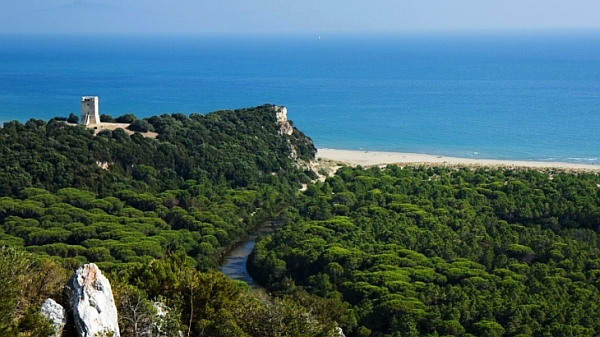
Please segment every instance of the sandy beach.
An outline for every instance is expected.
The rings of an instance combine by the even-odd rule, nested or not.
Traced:
[[[323,160],[327,160],[352,165],[370,166],[390,164],[409,165],[436,165],[449,166],[490,167],[505,167],[524,168],[555,169],[585,171],[600,171],[600,165],[558,162],[522,161],[502,160],[463,158],[451,157],[412,153],[388,152],[324,149],[318,149],[317,158]]]

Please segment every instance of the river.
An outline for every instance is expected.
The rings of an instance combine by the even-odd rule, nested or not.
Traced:
[[[260,227],[255,231],[241,244],[224,257],[219,269],[231,279],[244,281],[255,290],[264,290],[264,288],[260,287],[252,278],[249,274],[246,268],[246,263],[249,255],[252,251],[258,237],[272,233],[273,229],[271,221],[265,225]]]

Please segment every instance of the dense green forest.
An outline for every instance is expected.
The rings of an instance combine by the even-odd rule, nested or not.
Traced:
[[[49,336],[49,326],[37,311],[46,297],[65,305],[62,288],[70,274],[83,263],[94,262],[109,275],[117,305],[122,336],[141,336],[158,326],[151,336],[310,336],[336,336],[338,325],[349,336],[600,336],[598,317],[600,313],[600,178],[597,174],[517,169],[418,167],[356,168],[344,167],[321,183],[306,164],[315,159],[313,142],[295,127],[289,135],[277,119],[275,106],[266,105],[254,108],[192,115],[174,114],[141,119],[129,114],[114,119],[103,114],[102,120],[129,123],[131,135],[122,129],[98,131],[65,123],[65,118],[4,123],[0,131],[0,336]],[[280,225],[272,235],[259,239],[247,265],[254,278],[268,289],[272,296],[258,294],[243,283],[231,280],[215,269],[222,255],[267,220]],[[167,310],[168,316],[158,319],[156,304]],[[74,336],[74,327],[68,325],[63,336]],[[146,131],[156,132],[156,138],[144,137]]]
[[[310,160],[316,153],[311,141],[295,128],[292,135],[279,135],[273,106],[262,106],[257,108],[187,116],[180,114],[158,116],[145,120],[158,135],[157,139],[145,138],[139,133],[128,135],[124,130],[102,131],[95,136],[93,131],[82,126],[70,126],[59,120],[31,120],[24,124],[16,122],[5,123],[0,130],[0,218],[0,243],[25,247],[30,251],[60,257],[76,264],[88,261],[100,263],[105,269],[132,262],[144,262],[181,249],[194,258],[205,268],[212,267],[217,256],[245,233],[270,217],[288,204],[300,185],[310,179],[291,156],[292,149],[300,160]]]
[[[531,170],[407,167],[389,166],[385,169],[343,168],[324,182],[311,185],[296,205],[280,215],[286,224],[257,243],[248,263],[252,275],[272,289],[287,294],[300,290],[350,305],[344,331],[350,336],[596,336],[600,334],[598,319],[600,304],[600,254],[598,235],[600,223],[600,177],[595,174],[572,174]]]
[[[282,125],[276,118],[277,106],[266,105],[255,108],[187,116],[181,114],[163,115],[140,120],[131,115],[120,116],[116,121],[131,122],[130,130],[153,131],[159,135],[155,138],[146,138],[140,133],[129,134],[123,129],[95,131],[80,125],[69,125],[61,118],[5,123],[0,130],[0,247],[0,336],[48,336],[48,331],[37,312],[42,299],[50,297],[64,304],[62,286],[71,272],[83,263],[94,262],[110,275],[122,319],[121,328],[125,336],[137,336],[156,319],[156,310],[150,303],[158,301],[171,310],[172,318],[162,335],[209,336],[237,336],[328,335],[336,325],[323,315],[318,324],[308,324],[306,318],[319,314],[305,306],[328,302],[307,294],[267,301],[253,294],[248,287],[232,281],[215,270],[220,257],[254,228],[269,219],[292,203],[301,185],[308,182],[315,174],[304,169],[306,163],[313,159],[316,151],[310,139],[296,129],[290,134],[281,131]],[[273,321],[273,327],[261,327],[263,322]],[[131,316],[141,321],[132,324]],[[72,326],[64,335],[74,333]]]

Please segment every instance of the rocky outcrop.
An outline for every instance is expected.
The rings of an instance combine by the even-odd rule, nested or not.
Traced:
[[[106,161],[96,161],[97,166],[105,170],[108,170],[109,168],[109,163]]]
[[[110,284],[106,278],[94,263],[84,265],[78,269],[68,282],[66,286],[75,325],[80,337],[111,336],[116,337],[120,337],[117,312]]]
[[[280,136],[287,135],[289,136],[293,134],[293,127],[287,118],[287,108],[278,106],[273,106],[276,114],[277,123],[281,129],[277,132]],[[297,152],[290,139],[286,139],[290,150],[290,158],[297,159]]]
[[[49,337],[61,337],[62,333],[64,327],[67,322],[67,312],[62,306],[51,299],[46,299],[42,304],[40,310],[41,315],[50,321],[54,329],[55,334]]]
[[[285,107],[275,106],[274,108],[276,113],[277,123],[280,127],[279,134],[282,135],[292,135],[293,131],[293,127],[287,118],[287,110]]]

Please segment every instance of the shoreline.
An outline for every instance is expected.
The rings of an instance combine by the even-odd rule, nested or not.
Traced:
[[[353,166],[377,166],[391,164],[418,166],[422,165],[427,166],[468,167],[495,167],[518,168],[551,169],[555,169],[577,171],[600,171],[600,165],[560,162],[526,161],[528,160],[505,160],[464,158],[413,153],[375,151],[353,150],[318,149],[316,156],[318,160],[325,160],[342,163]]]

